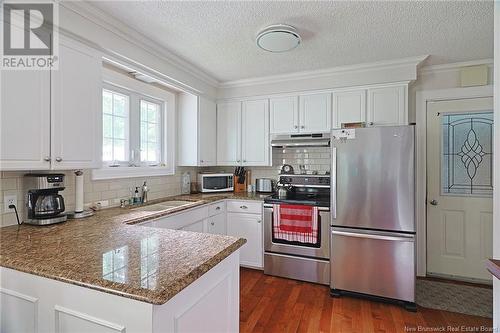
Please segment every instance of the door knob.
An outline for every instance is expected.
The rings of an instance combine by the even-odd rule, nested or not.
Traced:
[[[434,199],[430,201],[430,204],[434,206],[437,206],[438,205],[438,201]]]

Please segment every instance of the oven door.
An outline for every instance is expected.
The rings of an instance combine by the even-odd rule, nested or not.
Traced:
[[[264,248],[265,252],[294,255],[313,258],[329,259],[330,255],[329,235],[330,231],[330,212],[328,208],[319,207],[319,213],[318,221],[320,242],[319,247],[301,246],[302,245],[281,243],[273,242],[272,236],[273,220],[273,206],[269,204],[264,204]]]

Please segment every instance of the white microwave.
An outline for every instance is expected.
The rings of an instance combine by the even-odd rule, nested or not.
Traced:
[[[229,173],[198,173],[198,180],[199,188],[202,193],[219,192],[229,192],[234,190],[233,180],[233,174]]]

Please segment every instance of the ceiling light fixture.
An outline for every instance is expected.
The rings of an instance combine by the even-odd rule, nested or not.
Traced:
[[[288,25],[282,24],[275,24],[267,27],[261,31],[259,33],[256,38],[256,42],[259,47],[266,51],[277,53],[281,52],[285,52],[293,49],[297,47],[301,42],[301,38],[297,31],[294,27]]]

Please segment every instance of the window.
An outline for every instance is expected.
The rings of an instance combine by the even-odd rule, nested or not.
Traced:
[[[129,136],[129,97],[125,95],[105,89],[103,91],[103,161],[108,162],[114,165],[118,162],[123,162],[128,160],[129,144],[128,138]]]
[[[164,122],[163,110],[164,103],[139,93],[112,86],[107,86],[102,90],[103,134],[103,162],[110,167],[139,167],[158,166],[163,162],[162,145]]]
[[[141,160],[142,162],[159,163],[161,158],[161,119],[160,106],[159,104],[150,102],[142,99],[140,102],[140,142]]]

